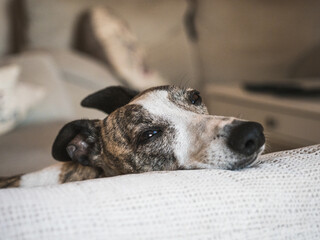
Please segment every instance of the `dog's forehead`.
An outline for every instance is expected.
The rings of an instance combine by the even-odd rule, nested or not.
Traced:
[[[140,94],[129,103],[129,105],[133,104],[142,106],[144,109],[148,110],[149,113],[157,115],[164,115],[162,114],[169,115],[173,112],[181,111],[181,106],[178,106],[177,103],[180,100],[184,99],[186,93],[192,90],[191,88],[187,89],[183,89],[178,87],[172,86],[163,86],[149,89],[145,91]]]
[[[192,90],[191,88],[185,89],[187,88],[182,88],[174,86],[175,85],[164,85],[166,86],[161,86],[150,88],[142,92],[135,97],[132,101],[132,102],[138,99],[143,99],[147,97],[148,96],[152,96],[156,97],[157,96],[159,92],[166,92],[168,96],[176,97],[176,98],[180,96],[180,97],[184,95],[187,92]]]

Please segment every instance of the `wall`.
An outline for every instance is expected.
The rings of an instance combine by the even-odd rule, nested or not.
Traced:
[[[231,82],[237,82],[249,79],[258,80],[293,77],[320,77],[320,1],[312,0],[254,0],[240,0],[236,1],[224,0],[198,0],[198,7],[196,25],[199,35],[199,45],[204,81]]]

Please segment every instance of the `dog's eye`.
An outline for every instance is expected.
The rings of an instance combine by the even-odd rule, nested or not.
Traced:
[[[191,103],[198,106],[199,105],[202,103],[202,99],[200,95],[200,92],[199,92],[195,90],[191,92],[189,98]]]
[[[138,142],[142,144],[145,143],[150,140],[156,136],[158,136],[162,131],[158,129],[154,130],[149,130],[142,133],[139,137]]]

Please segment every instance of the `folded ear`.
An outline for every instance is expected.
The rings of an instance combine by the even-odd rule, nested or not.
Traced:
[[[92,166],[94,159],[99,155],[101,151],[100,140],[100,131],[99,120],[77,120],[67,124],[61,129],[56,138],[53,144],[52,149],[52,155],[56,160],[61,161],[74,161],[86,166]]]
[[[139,92],[132,90],[131,89],[119,86],[114,86],[112,87],[108,87],[92,94],[88,96],[84,99],[82,100],[81,104],[83,107],[94,108],[102,111],[108,114],[109,114],[118,108],[123,106],[130,102],[130,100],[134,98],[135,96],[139,94]]]

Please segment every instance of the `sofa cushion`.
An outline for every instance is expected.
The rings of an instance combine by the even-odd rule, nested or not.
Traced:
[[[4,133],[13,129],[18,120],[17,111],[17,106],[18,102],[16,100],[16,91],[17,81],[20,70],[19,66],[15,65],[9,65],[0,67],[0,135]]]
[[[150,68],[146,60],[144,49],[140,45],[136,38],[129,28],[127,23],[120,17],[115,14],[112,10],[105,7],[95,7],[84,14],[79,23],[78,30],[78,34],[79,43],[77,44],[79,48],[100,60],[104,62],[114,74],[120,80],[126,85],[135,89],[143,90],[152,87],[166,84],[166,82],[157,72]]]
[[[28,48],[34,49],[43,48],[55,48],[66,49],[72,47],[76,23],[82,12],[90,7],[98,5],[110,7],[128,22],[133,32],[138,38],[144,48],[146,49],[148,62],[166,78],[175,83],[180,83],[187,80],[191,86],[195,78],[194,74],[189,43],[184,31],[183,18],[187,4],[184,0],[173,1],[169,0],[161,1],[137,0],[133,1],[117,0],[70,0],[66,1],[62,0],[44,0],[40,1],[36,0],[24,0],[28,17]]]
[[[87,96],[92,93],[108,86],[117,85],[121,85],[110,73],[107,68],[97,61],[83,54],[68,50],[56,50],[39,50],[27,51],[21,54],[8,57],[2,60],[1,62],[18,64],[23,69],[20,78],[21,82],[34,83],[44,87],[47,94],[43,101],[36,108],[32,110],[30,114],[24,123],[50,121],[61,119],[70,120],[81,118],[103,118],[107,115],[96,110],[81,107],[80,102]]]
[[[57,66],[63,74],[64,80],[71,82],[78,85],[81,85],[89,90],[93,91],[112,85],[119,85],[120,83],[110,72],[105,65],[101,63],[97,60],[90,56],[82,53],[70,50],[62,50],[60,49],[52,50],[53,49],[42,52],[49,54],[54,60]]]
[[[106,114],[96,110],[82,107],[80,103],[83,99],[94,92],[95,92],[109,86],[117,86],[121,84],[110,72],[103,64],[89,56],[78,52],[67,50],[56,49],[54,50],[43,51],[51,56],[62,74],[65,89],[71,101],[73,112],[72,119],[87,118],[91,118],[93,119],[106,117]]]
[[[23,121],[29,112],[31,108],[34,108],[40,101],[44,97],[45,93],[44,89],[41,87],[33,84],[22,82],[18,82],[18,78],[20,71],[20,67],[17,65],[9,65],[0,67],[0,135],[13,129],[18,123]]]
[[[1,60],[0,63],[10,63],[19,65],[21,68],[21,73],[19,79],[19,81],[27,83],[33,83],[41,86],[46,90],[46,95],[42,102],[35,107],[26,118],[26,123],[37,122],[59,119],[72,119],[74,115],[71,102],[64,85],[60,72],[51,56],[46,53],[34,51],[8,57]]]
[[[261,157],[262,165],[237,171],[219,170],[188,170],[168,172],[156,172],[129,175],[70,183],[56,186],[0,190],[0,217],[1,234],[3,239],[105,239],[244,239],[319,239],[320,233],[320,145],[295,150],[270,154]]]

